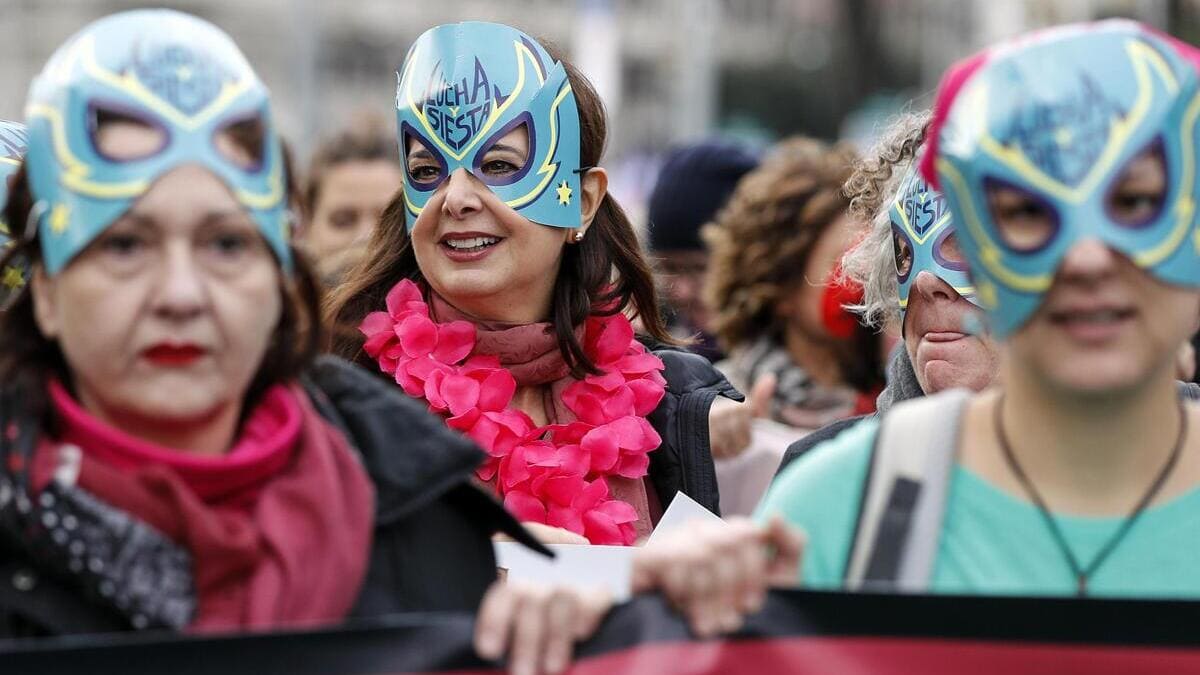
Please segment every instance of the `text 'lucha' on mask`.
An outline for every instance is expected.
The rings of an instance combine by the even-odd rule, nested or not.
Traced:
[[[1083,239],[1096,238],[1166,284],[1200,287],[1200,242],[1195,233],[1195,206],[1200,193],[1196,162],[1200,107],[1196,69],[1169,40],[1131,21],[1110,21],[1043,31],[990,52],[952,101],[940,137],[935,173],[955,219],[976,287],[978,301],[988,314],[990,331],[1003,338],[1022,326],[1040,305],[1067,250]],[[1152,208],[1137,209],[1135,218],[1123,204],[1122,187],[1135,169],[1157,181]]]
[[[401,159],[404,166],[404,192],[409,230],[439,186],[453,173],[462,168],[480,180],[506,204],[533,222],[553,227],[576,228],[580,227],[580,143],[578,109],[565,69],[536,41],[516,29],[497,24],[471,22],[438,26],[424,33],[411,47],[399,73],[396,106]],[[492,171],[490,164],[497,142],[511,132],[524,128],[528,141],[528,153],[519,167],[508,152],[507,171]],[[409,150],[414,141],[424,147],[423,166],[410,165]]]
[[[197,164],[215,173],[254,219],[262,235],[283,266],[290,269],[289,230],[282,151],[270,115],[268,92],[231,39],[216,27],[197,18],[171,10],[135,10],[106,17],[87,26],[57,50],[33,84],[26,111],[29,134],[27,169],[39,221],[39,235],[47,273],[54,275],[127,210],[160,176],[181,165]],[[132,126],[159,140],[129,156],[103,152],[97,139],[109,124]],[[217,142],[219,135],[256,139],[246,159],[233,156]]]

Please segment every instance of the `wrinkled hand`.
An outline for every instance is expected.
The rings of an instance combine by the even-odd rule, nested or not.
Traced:
[[[640,550],[634,557],[633,584],[635,592],[660,591],[684,616],[697,636],[706,637],[739,630],[746,616],[761,609],[769,587],[794,587],[798,585],[800,564],[805,541],[803,534],[777,518],[764,527],[746,519],[737,517],[726,524],[696,521]]]
[[[575,642],[591,636],[612,605],[611,597],[604,591],[585,591],[562,587],[536,586],[519,583],[495,582],[485,596],[478,615],[474,638],[475,649],[481,658],[495,660],[507,654],[509,672],[520,675],[553,674],[562,672],[570,663]]]
[[[711,406],[709,414],[710,449],[715,460],[736,457],[748,448],[752,439],[753,419],[769,417],[771,405],[778,379],[771,373],[759,378],[754,384],[745,402],[740,403],[723,397],[718,397]]]

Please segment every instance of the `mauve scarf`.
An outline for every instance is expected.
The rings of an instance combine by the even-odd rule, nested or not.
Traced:
[[[367,571],[373,526],[374,489],[363,467],[340,433],[319,417],[301,387],[273,386],[246,419],[232,448],[222,457],[202,457],[147,443],[91,417],[58,382],[50,383],[50,396],[62,426],[58,439],[45,439],[38,448],[34,479],[38,490],[50,481],[61,445],[76,445],[83,451],[78,485],[102,500],[139,518],[190,551],[199,606],[189,631],[220,631],[320,624],[342,620],[356,599]]]
[[[481,321],[464,313],[451,305],[437,294],[429,291],[429,303],[434,320],[440,323],[463,320],[476,326],[476,345],[472,353],[497,356],[502,366],[511,372],[519,387],[544,386],[543,406],[546,418],[551,424],[563,424],[575,421],[575,417],[562,401],[563,390],[574,381],[560,351],[553,325],[549,322],[514,324]],[[635,530],[639,539],[650,533],[657,518],[661,516],[661,507],[651,508],[650,498],[652,491],[647,489],[648,476],[641,479],[631,479],[618,476],[607,476],[607,480],[612,498],[627,502],[634,507],[638,514]]]

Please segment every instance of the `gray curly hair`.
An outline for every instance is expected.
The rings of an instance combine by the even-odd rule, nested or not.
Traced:
[[[845,254],[842,260],[843,275],[863,286],[864,298],[861,304],[846,307],[860,314],[868,325],[879,327],[900,319],[898,292],[889,207],[902,178],[913,164],[926,136],[931,115],[927,112],[905,114],[892,123],[869,153],[858,163],[843,189],[850,202],[849,212],[856,221],[870,224],[866,236]]]

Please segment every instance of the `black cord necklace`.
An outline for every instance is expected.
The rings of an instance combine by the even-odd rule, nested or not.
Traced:
[[[1078,582],[1077,593],[1081,598],[1087,595],[1089,581],[1129,532],[1161,489],[1177,464],[1187,433],[1187,415],[1183,402],[1179,403],[1180,429],[1172,451],[1165,464],[1146,492],[1118,529],[1085,568],[1076,558],[1054,516],[1016,458],[1009,443],[1002,421],[1003,393],[995,405],[995,423],[999,444],[1009,467],[1037,507],[1042,518]]]

